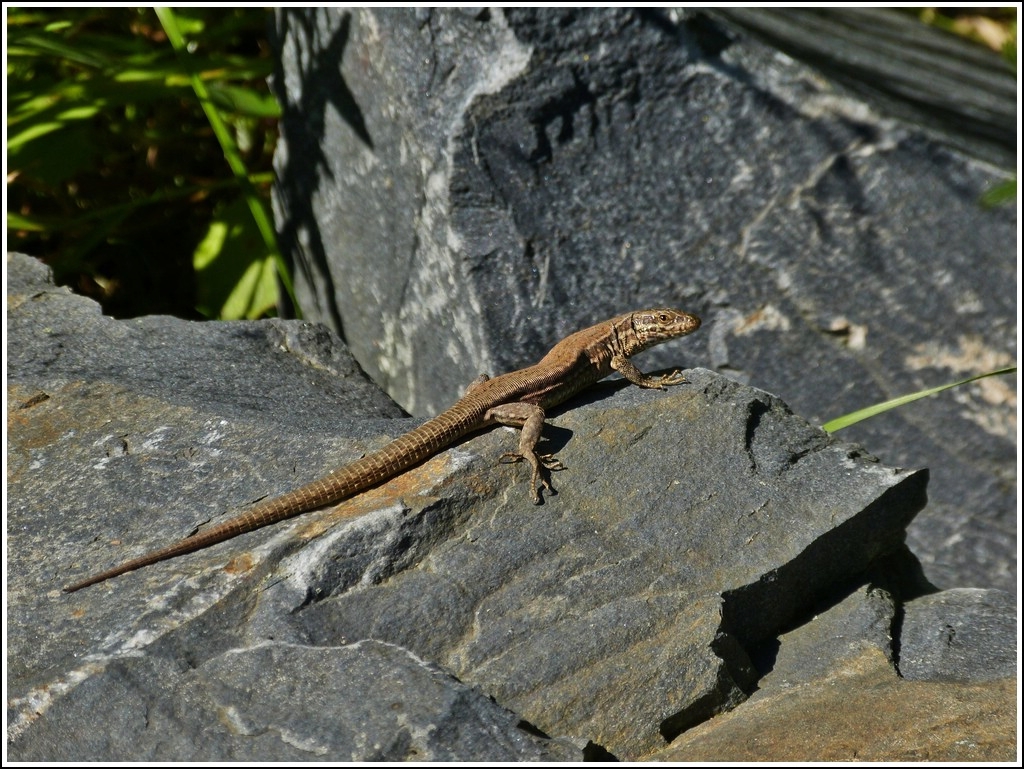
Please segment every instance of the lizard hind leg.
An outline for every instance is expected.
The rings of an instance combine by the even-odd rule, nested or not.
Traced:
[[[463,395],[467,395],[484,382],[489,381],[490,377],[486,373],[482,373],[466,386]]]
[[[564,469],[562,463],[550,454],[537,454],[535,449],[541,435],[545,417],[543,409],[534,404],[518,402],[497,406],[487,411],[485,419],[521,429],[518,452],[506,452],[499,460],[505,462],[517,462],[525,459],[531,466],[531,497],[534,504],[541,504],[540,488],[544,488],[551,494],[557,493],[551,484],[549,478],[549,472]]]

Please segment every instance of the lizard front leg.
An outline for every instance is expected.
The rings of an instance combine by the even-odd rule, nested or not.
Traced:
[[[642,372],[627,358],[623,356],[616,356],[611,359],[611,367],[623,375],[627,380],[636,385],[645,388],[665,390],[669,386],[686,383],[687,381],[681,372],[677,370],[670,374],[654,377],[650,377]]]
[[[532,467],[531,484],[531,492],[533,504],[540,504],[541,500],[539,492],[540,486],[552,493],[556,493],[552,487],[545,471],[565,469],[563,465],[551,455],[538,455],[535,451],[536,444],[540,438],[545,418],[544,410],[533,403],[517,402],[495,406],[486,412],[484,420],[520,428],[521,432],[518,452],[508,452],[501,457],[514,462],[526,459]]]

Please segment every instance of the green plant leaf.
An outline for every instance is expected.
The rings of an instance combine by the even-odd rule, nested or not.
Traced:
[[[44,221],[42,222],[32,217],[24,217],[14,212],[8,211],[6,215],[6,226],[8,230],[19,230],[33,232],[45,232],[50,223]]]
[[[1017,196],[1017,180],[1014,178],[997,184],[985,191],[981,197],[982,204],[987,207],[993,207],[1013,202]]]
[[[228,320],[257,318],[272,312],[276,307],[278,293],[275,258],[264,250],[262,238],[251,216],[246,202],[239,198],[229,204],[212,223],[193,255],[193,263],[198,281],[197,309],[208,317]]]
[[[91,51],[80,45],[69,45],[56,35],[27,34],[18,36],[13,45],[8,48],[8,55],[19,57],[41,57],[48,56],[60,58],[88,67],[97,69],[110,66],[112,62],[104,55],[95,51]]]
[[[822,425],[822,429],[830,434],[863,420],[892,409],[931,395],[987,377],[1017,372],[1017,367],[1013,366],[977,375],[955,382],[909,394],[838,417]]]
[[[240,317],[277,310],[270,289],[291,286],[269,214],[268,189],[278,110],[264,80],[274,67],[265,44],[267,10],[196,7],[159,11],[173,29],[165,29],[153,8],[106,7],[24,8],[6,7],[7,99],[9,246],[45,258],[60,282],[78,285],[116,316],[165,311],[188,317],[195,315],[197,296],[208,315]],[[231,254],[235,241],[256,232],[261,241],[248,243],[248,257],[231,271],[241,283],[235,295],[222,284],[207,290],[201,285],[208,273],[194,274],[193,253]],[[243,200],[250,217],[243,234],[227,233],[218,247],[212,240],[196,246],[217,222],[231,221],[230,203]],[[269,254],[282,282],[275,284],[265,253]]]
[[[235,87],[221,84],[209,86],[210,96],[219,108],[236,114],[260,118],[279,118],[281,114],[279,105],[274,97],[269,94],[259,94],[250,89]]]
[[[281,285],[290,297],[293,305],[297,307],[289,272],[277,247],[276,234],[270,217],[251,183],[242,157],[227,125],[210,96],[207,86],[197,74],[188,56],[183,35],[178,27],[176,14],[169,7],[156,7],[156,13],[167,34],[168,38],[189,74],[193,89],[210,123],[212,129],[223,151],[228,165],[241,187],[245,201],[264,243],[263,253],[267,254],[276,268]]]
[[[59,121],[52,121],[44,123],[37,123],[29,126],[20,132],[10,137],[7,144],[8,152],[15,150],[27,143],[60,129],[64,127],[64,123]]]
[[[36,181],[52,187],[66,183],[77,173],[93,164],[99,150],[93,142],[93,132],[85,124],[59,125],[53,130],[43,132],[23,141],[11,143],[8,147],[8,169],[31,174]],[[39,124],[37,129],[50,124]]]
[[[1018,25],[1015,20],[1010,27],[1011,33],[1002,48],[1002,54],[1005,62],[1016,72],[1017,68],[1017,29]]]

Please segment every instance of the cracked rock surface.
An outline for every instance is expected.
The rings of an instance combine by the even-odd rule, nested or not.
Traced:
[[[650,759],[673,762],[830,761],[1013,761],[1016,754],[1016,686],[1015,629],[1009,629],[1008,610],[1002,612],[1004,627],[976,633],[973,641],[961,642],[961,649],[986,671],[971,675],[972,662],[958,668],[958,680],[941,676],[897,676],[893,666],[893,644],[914,645],[913,632],[900,634],[897,620],[901,602],[895,597],[907,589],[907,581],[895,579],[891,570],[873,569],[869,586],[861,586],[820,611],[814,619],[760,648],[759,664],[769,671],[759,680],[759,690],[734,711],[694,727]],[[961,592],[953,589],[914,600],[905,605],[906,615],[919,614],[918,602],[956,604]],[[977,619],[977,611],[957,611],[957,621],[968,625]],[[986,601],[995,605],[1010,598],[999,590]],[[942,626],[921,619],[921,625]]]
[[[902,546],[906,525],[925,502],[926,471],[890,469],[856,447],[832,440],[768,394],[695,368],[688,383],[663,394],[605,383],[553,416],[545,438],[568,468],[554,477],[558,494],[532,506],[523,468],[494,461],[515,437],[503,428],[469,439],[411,472],[347,502],[67,596],[59,590],[70,578],[185,534],[193,525],[310,478],[408,428],[408,420],[352,417],[293,394],[305,380],[286,371],[315,357],[268,348],[255,359],[295,386],[267,399],[267,418],[221,405],[230,392],[183,401],[169,367],[196,367],[220,344],[221,366],[235,365],[255,354],[219,343],[235,324],[192,324],[153,318],[176,335],[104,317],[89,302],[51,285],[36,261],[11,255],[10,338],[26,358],[52,347],[57,319],[64,323],[60,349],[48,369],[11,370],[9,389],[9,752],[19,759],[371,759],[375,758],[576,759],[587,756],[643,757],[699,722],[740,703],[756,688],[759,672],[750,654],[883,557],[909,558]],[[166,362],[149,361],[145,383],[105,381],[66,353],[118,339],[144,349],[147,337],[165,340]],[[213,366],[195,385],[216,390],[220,381]],[[289,322],[255,326],[299,330],[305,324]],[[105,727],[94,728],[101,702]]]
[[[367,9],[281,10],[274,26],[282,65],[272,84],[283,107],[275,205],[282,246],[297,263],[295,283],[306,316],[342,331],[361,367],[410,413],[425,417],[447,407],[478,374],[512,370],[537,359],[550,341],[603,318],[640,306],[678,306],[704,318],[701,333],[678,351],[652,350],[655,366],[707,367],[780,396],[799,414],[818,424],[868,405],[1014,364],[1017,340],[1017,220],[1014,206],[984,207],[980,196],[1013,173],[951,147],[886,110],[890,102],[865,102],[824,74],[720,22],[741,11],[630,9]],[[941,588],[993,588],[1017,592],[1016,382],[995,376],[852,426],[843,437],[882,452],[891,464],[932,469],[928,507],[909,528],[908,538],[930,581]],[[990,82],[1013,98],[1016,80],[993,52],[981,73],[943,33],[916,26],[921,36],[897,42],[866,34],[851,55],[871,70],[868,86],[930,84],[936,60],[952,83]],[[813,49],[836,55],[830,73],[842,68],[857,25],[894,32],[907,20],[883,20],[884,9],[778,11],[792,25],[811,23]],[[945,116],[989,91],[949,85],[936,97]],[[893,47],[908,52],[893,83],[871,66],[891,59]],[[999,131],[970,113],[960,119],[979,130]],[[912,69],[915,53],[927,54],[921,71]]]

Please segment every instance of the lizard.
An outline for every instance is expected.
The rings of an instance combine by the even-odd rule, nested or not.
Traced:
[[[152,564],[202,549],[234,537],[343,500],[398,475],[443,450],[467,434],[498,424],[521,428],[518,450],[502,456],[512,461],[526,460],[531,467],[531,493],[534,504],[541,503],[540,491],[554,492],[545,470],[564,469],[555,457],[535,453],[545,419],[545,411],[616,371],[638,387],[660,389],[687,382],[679,370],[655,378],[644,374],[630,361],[630,357],[660,343],[697,331],[702,321],[696,315],[672,309],[658,308],[622,314],[563,338],[535,365],[491,378],[484,375],[475,380],[456,404],[397,438],[380,449],[282,495],[266,500],[222,523],[67,586],[63,590],[69,593]]]

